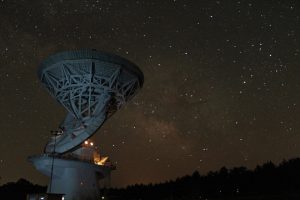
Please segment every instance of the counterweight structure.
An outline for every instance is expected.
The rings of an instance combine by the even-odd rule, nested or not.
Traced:
[[[67,115],[59,127],[58,134],[54,135],[45,147],[43,155],[29,157],[29,159],[39,171],[51,178],[48,188],[48,193],[52,193],[65,194],[64,200],[100,199],[99,189],[103,178],[109,176],[111,171],[114,167],[110,163],[108,158],[101,156],[93,143],[89,139],[113,113],[120,109],[122,105],[134,96],[138,90],[142,87],[144,79],[143,74],[137,66],[129,61],[116,55],[100,52],[93,50],[80,50],[59,53],[49,57],[39,66],[38,73],[39,78],[44,86],[59,103],[64,106],[67,111]]]

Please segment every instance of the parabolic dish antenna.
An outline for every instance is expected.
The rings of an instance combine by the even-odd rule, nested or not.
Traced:
[[[50,177],[50,182],[48,186],[48,193],[53,194],[64,194],[64,200],[99,199],[100,191],[101,186],[105,177],[110,177],[110,172],[116,168],[110,161],[108,157],[104,157],[99,153],[98,149],[89,138],[99,129],[106,119],[119,109],[126,102],[135,95],[138,90],[142,87],[144,79],[143,74],[136,65],[125,59],[115,55],[92,50],[80,50],[76,51],[69,51],[56,54],[49,57],[40,64],[38,71],[38,76],[42,83],[50,93],[67,111],[67,115],[59,127],[59,131],[50,140],[45,147],[43,155],[29,157],[29,161],[41,172]]]
[[[55,153],[63,153],[75,148],[87,139],[92,136],[108,117],[109,117],[127,101],[134,96],[136,92],[143,84],[144,79],[143,74],[136,65],[125,59],[115,55],[92,50],[80,50],[78,51],[70,51],[59,53],[49,57],[39,66],[38,75],[41,81],[55,99],[67,109],[68,113],[65,119],[62,123],[60,127],[62,134],[56,138]],[[52,139],[45,148],[45,153],[52,153],[54,150],[54,140]]]

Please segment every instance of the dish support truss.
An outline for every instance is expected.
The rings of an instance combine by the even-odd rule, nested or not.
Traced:
[[[93,59],[79,59],[77,60],[64,60],[42,70],[40,77],[43,84],[55,99],[67,109],[68,113],[65,119],[60,126],[61,134],[55,138],[55,142],[53,137],[45,148],[45,153],[54,153],[62,154],[75,148],[95,133],[97,129],[101,127],[105,120],[121,107],[127,100],[131,98],[140,87],[138,78],[124,69],[119,64],[115,64],[110,62]]]

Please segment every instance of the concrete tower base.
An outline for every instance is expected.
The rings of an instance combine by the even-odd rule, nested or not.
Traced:
[[[110,176],[111,167],[102,165],[99,165],[83,161],[77,160],[73,160],[62,158],[58,158],[54,157],[44,154],[45,155],[29,157],[29,159],[34,165],[38,170],[47,176],[51,177],[52,162],[53,164],[52,181],[50,180],[47,193],[65,194],[64,200],[98,200],[101,198],[100,193],[100,188],[104,186],[103,179]]]

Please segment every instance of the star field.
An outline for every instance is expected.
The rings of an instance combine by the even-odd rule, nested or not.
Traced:
[[[300,79],[300,43],[299,39],[300,25],[300,13],[299,2],[295,0],[256,1],[248,0],[219,1],[173,0],[131,0],[125,1],[109,0],[93,0],[75,1],[59,0],[54,1],[0,0],[0,123],[1,127],[0,156],[0,184],[23,177],[41,184],[46,184],[48,179],[33,168],[27,160],[28,155],[40,154],[50,135],[50,130],[56,129],[65,116],[65,110],[41,87],[36,74],[38,64],[50,54],[71,49],[92,48],[117,54],[126,58],[137,64],[144,73],[145,79],[144,87],[128,104],[109,119],[93,138],[103,154],[108,155],[117,166],[117,170],[112,173],[112,186],[119,186],[138,183],[160,182],[189,174],[196,170],[203,174],[211,170],[217,170],[223,166],[230,167],[243,165],[250,168],[269,160],[276,163],[300,155]]]

